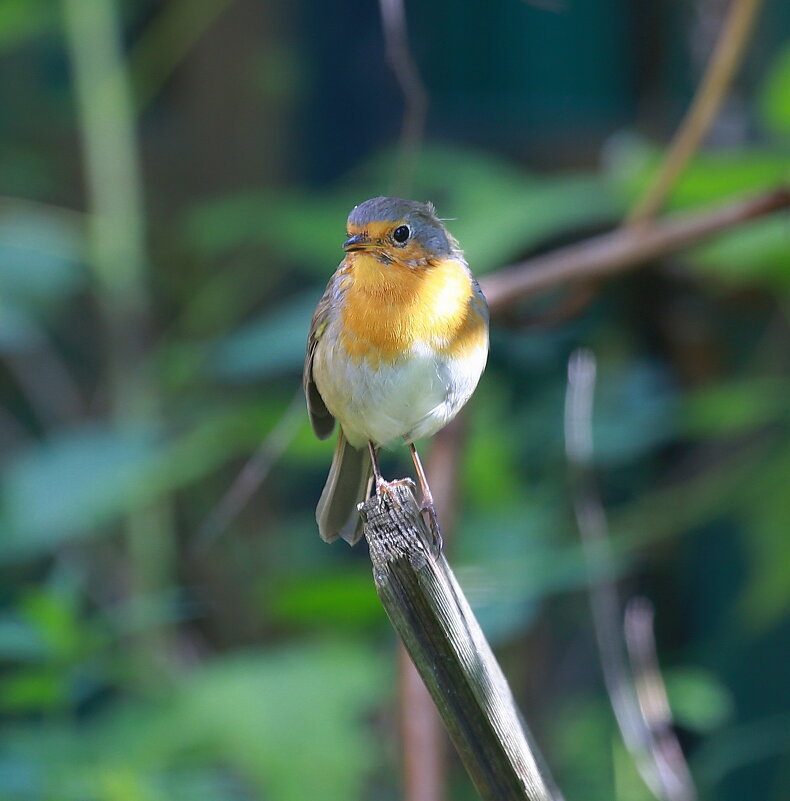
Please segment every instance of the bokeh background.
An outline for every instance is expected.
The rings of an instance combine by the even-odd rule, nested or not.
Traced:
[[[218,801],[398,799],[401,788],[393,634],[375,596],[365,549],[320,542],[312,515],[333,450],[310,433],[299,390],[309,314],[341,256],[345,217],[355,202],[402,187],[412,196],[434,201],[480,274],[617,225],[645,186],[694,92],[730,4],[721,0],[576,0],[407,3],[411,48],[429,98],[427,129],[410,175],[396,153],[405,104],[388,64],[375,0],[2,0],[0,15],[0,796],[3,801]],[[614,572],[624,598],[642,593],[656,606],[655,635],[678,731],[702,799],[781,801],[790,785],[790,458],[788,352],[790,217],[779,213],[622,277],[543,294],[493,327],[490,365],[461,425],[460,485],[447,550],[567,799],[650,799],[621,743],[603,686],[563,446],[563,404],[568,356],[581,345],[599,360],[594,424],[596,481],[610,520]],[[766,0],[737,78],[705,145],[672,193],[668,207],[677,213],[770,189],[790,179],[790,5]],[[476,797],[462,769],[449,755],[449,798]],[[251,457],[249,502],[222,500]],[[402,452],[385,463],[393,477],[410,470]]]

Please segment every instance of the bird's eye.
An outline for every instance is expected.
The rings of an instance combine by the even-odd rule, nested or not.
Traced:
[[[404,243],[408,239],[410,235],[410,231],[409,227],[405,225],[401,225],[394,230],[392,236],[395,241],[399,243]]]

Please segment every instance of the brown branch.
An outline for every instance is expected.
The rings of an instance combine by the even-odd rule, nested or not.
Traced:
[[[428,104],[428,96],[409,46],[405,12],[403,0],[380,0],[380,7],[387,57],[388,61],[402,92],[405,106],[399,144],[398,166],[393,194],[398,195],[408,191],[416,168],[416,161],[424,133]]]
[[[401,752],[403,779],[403,801],[440,801],[446,797],[445,738],[441,719],[431,696],[402,642],[398,641],[397,658],[398,674]]]
[[[710,236],[754,219],[790,207],[790,188],[780,187],[773,191],[743,200],[732,201],[710,209],[693,213],[680,213],[669,216],[648,227],[621,228],[519,263],[482,278],[480,282],[492,311],[499,312],[521,298],[571,281],[595,279],[622,272],[702,241]]]
[[[732,0],[728,16],[709,63],[690,106],[673,139],[657,173],[627,219],[628,225],[643,223],[652,218],[660,209],[688,163],[696,152],[714,120],[742,58],[762,0]]]

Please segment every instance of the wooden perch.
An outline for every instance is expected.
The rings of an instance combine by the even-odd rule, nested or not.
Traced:
[[[436,555],[409,481],[393,483],[384,492],[375,495],[359,506],[373,566],[374,580],[380,600],[434,700],[463,763],[484,801],[557,801],[560,797],[523,723],[506,680],[444,556]]]

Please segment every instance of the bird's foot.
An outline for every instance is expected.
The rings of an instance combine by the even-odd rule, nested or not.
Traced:
[[[381,496],[385,495],[389,498],[391,502],[399,511],[404,511],[395,496],[391,491],[394,487],[404,485],[413,490],[414,482],[409,478],[398,479],[388,481],[379,477],[375,477],[375,492],[377,496]]]

